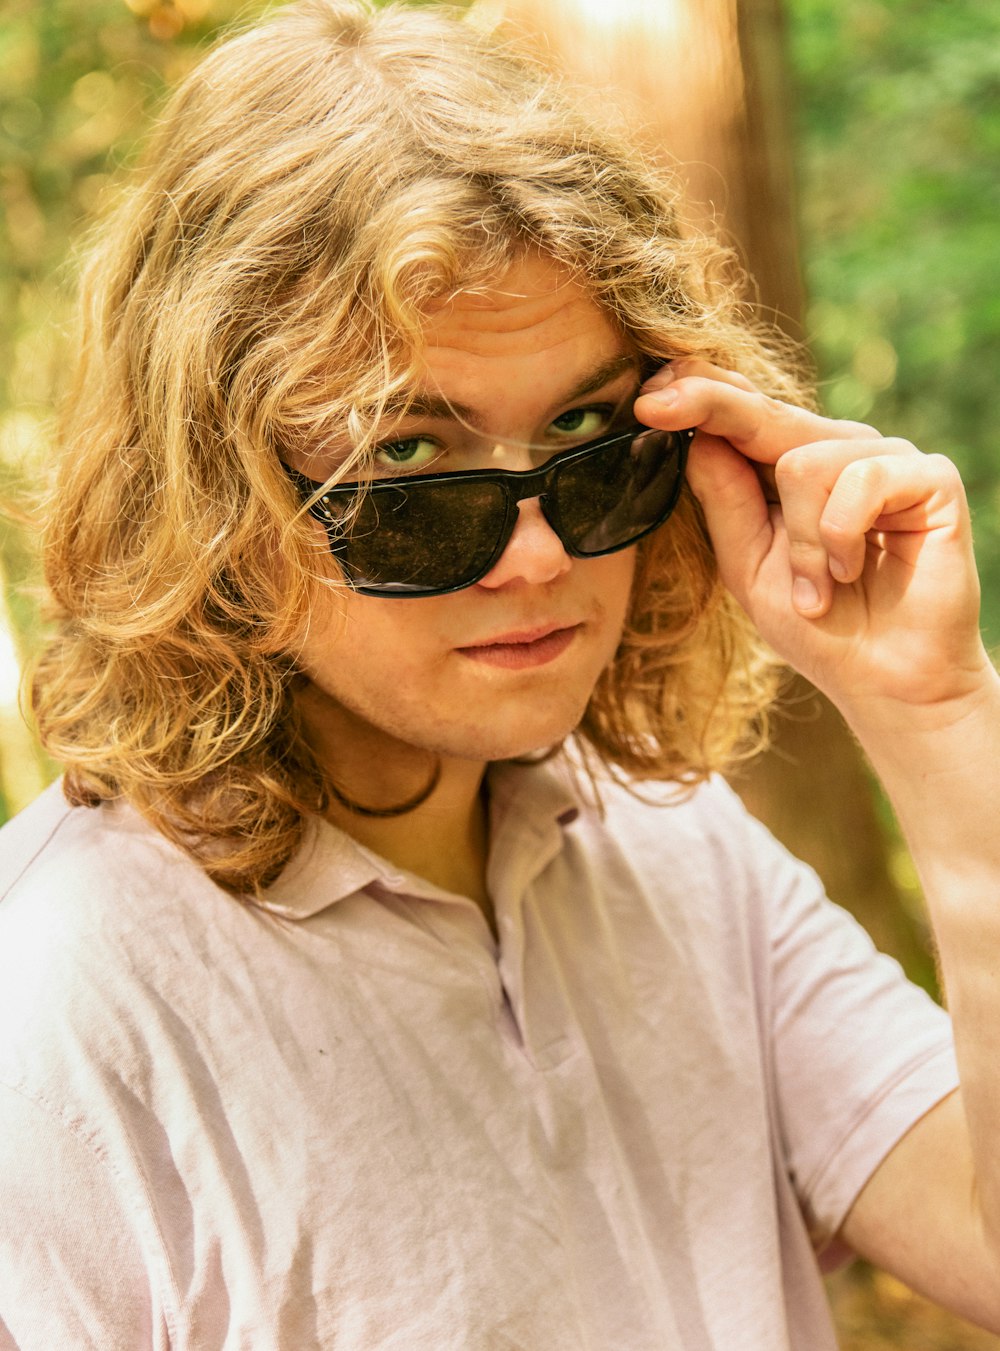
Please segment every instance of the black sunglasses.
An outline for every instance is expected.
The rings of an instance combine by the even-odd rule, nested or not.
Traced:
[[[304,502],[315,497],[308,510],[325,527],[331,550],[352,588],[365,596],[427,597],[463,589],[480,581],[498,561],[516,526],[519,501],[539,497],[542,513],[569,555],[580,558],[596,557],[628,547],[661,525],[673,511],[680,493],[688,448],[695,431],[659,431],[635,423],[629,430],[559,453],[537,469],[521,471],[490,469],[408,476],[370,484],[343,483],[329,489],[282,465]]]

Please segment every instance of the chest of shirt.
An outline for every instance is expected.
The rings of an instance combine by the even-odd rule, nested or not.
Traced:
[[[155,1209],[171,1276],[197,1346],[214,1344],[201,1321],[215,1308],[211,1264],[250,1328],[302,1303],[304,1279],[326,1336],[347,1347],[392,1346],[403,1300],[411,1310],[407,1346],[455,1347],[519,1345],[578,1348],[601,1330],[611,1346],[627,1325],[630,1349],[658,1346],[709,1270],[744,1280],[744,1253],[759,1245],[761,1211],[774,1209],[769,1108],[750,992],[720,1000],[698,981],[697,960],[679,963],[637,916],[633,935],[584,924],[586,899],[577,893],[575,920],[524,904],[508,952],[492,953],[477,914],[424,901],[360,895],[275,941],[264,981],[232,971],[209,1000],[184,1001],[175,989],[169,1026],[159,1018],[140,1034],[149,1052],[149,1082],[133,1084],[128,1103],[148,1099],[141,1117],[122,1116],[120,1142]],[[142,1121],[159,1123],[148,1139]]]

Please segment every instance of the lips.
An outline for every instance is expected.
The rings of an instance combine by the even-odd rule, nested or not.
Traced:
[[[576,625],[568,625],[550,624],[545,626],[527,630],[518,630],[505,633],[471,644],[464,645],[461,650],[494,646],[513,646],[533,643],[559,632],[576,627]]]
[[[507,632],[481,642],[459,648],[458,652],[463,656],[481,664],[510,669],[521,669],[545,665],[558,657],[570,647],[582,626],[575,624],[568,626],[547,626],[540,628]]]

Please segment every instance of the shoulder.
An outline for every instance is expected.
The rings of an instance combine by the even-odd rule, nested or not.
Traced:
[[[507,794],[519,797],[519,812],[509,814],[504,860],[516,874],[534,876],[547,895],[572,896],[574,908],[591,915],[596,925],[610,924],[633,937],[647,934],[651,952],[666,944],[713,981],[726,969],[746,981],[756,969],[758,986],[765,981],[773,942],[786,923],[818,906],[828,905],[821,882],[812,871],[789,853],[747,811],[733,789],[720,777],[693,786],[666,782],[634,782],[606,772],[587,776],[571,746],[568,754],[529,768],[520,766],[518,780],[506,779]],[[560,784],[571,809],[560,811],[555,828],[539,807],[547,794],[557,804],[552,784]],[[527,866],[525,859],[538,859],[545,868]]]
[[[58,909],[65,920],[98,907],[124,913],[156,907],[161,899],[177,892],[208,898],[222,894],[197,864],[125,802],[104,803],[93,808],[73,806],[64,798],[61,780],[54,783],[29,806],[0,828],[0,925],[13,925],[22,914]]]
[[[773,894],[776,886],[806,885],[813,891],[821,887],[813,872],[793,856],[747,811],[737,793],[720,775],[694,785],[671,783],[624,781],[606,775],[597,780],[595,793],[583,794],[578,828],[591,851],[619,851],[628,857],[633,866],[666,883],[670,878],[695,887],[698,895],[710,890],[723,893],[730,899],[756,892]]]
[[[541,763],[504,766],[504,773],[490,782],[500,787],[501,810],[498,816],[505,837],[516,836],[521,853],[534,847],[550,859],[560,858],[570,873],[623,895],[644,895],[656,908],[688,909],[695,903],[706,915],[713,911],[724,926],[743,913],[755,929],[784,928],[790,916],[825,902],[825,888],[813,869],[789,852],[745,807],[737,792],[719,775],[695,784],[630,779],[622,773],[601,768],[572,741],[559,754]]]
[[[29,896],[37,903],[43,896],[51,902],[66,891],[79,898],[94,892],[104,896],[115,888],[139,892],[155,878],[184,867],[199,872],[181,853],[124,803],[106,803],[94,808],[71,806],[63,795],[61,781],[55,782],[30,805],[0,829],[0,917],[6,917]]]
[[[200,954],[212,929],[225,924],[226,910],[239,911],[239,904],[219,890],[191,860],[123,804],[89,808],[69,806],[56,783],[0,832],[0,1078],[13,1085],[56,1085],[93,1057],[131,1059],[141,1051],[141,1009],[157,999],[157,992],[179,988],[184,973],[204,963]]]
[[[737,794],[723,778],[715,776],[696,784],[687,785],[670,782],[623,780],[606,775],[597,780],[596,810],[615,830],[642,836],[650,832],[662,839],[665,834],[671,838],[692,836],[725,844],[732,840],[734,829],[741,835],[750,819]]]
[[[125,803],[105,803],[94,808],[69,805],[58,782],[0,830],[0,959],[21,960],[40,946],[51,957],[60,949],[75,949],[84,954],[96,945],[104,949],[129,930],[154,930],[165,908],[175,910],[191,904],[211,907],[228,900],[197,864]]]
[[[6,895],[39,854],[43,853],[65,823],[73,810],[62,794],[61,780],[52,784],[35,801],[0,828],[0,900]]]

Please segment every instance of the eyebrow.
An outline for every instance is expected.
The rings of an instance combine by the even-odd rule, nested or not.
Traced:
[[[446,420],[458,418],[478,431],[487,431],[480,414],[469,405],[437,395],[421,392],[410,398],[392,401],[385,411],[388,417],[399,416],[423,417]],[[640,373],[639,358],[633,354],[623,354],[602,362],[583,375],[580,381],[556,402],[566,405],[601,388],[626,371],[631,369],[638,377]]]

